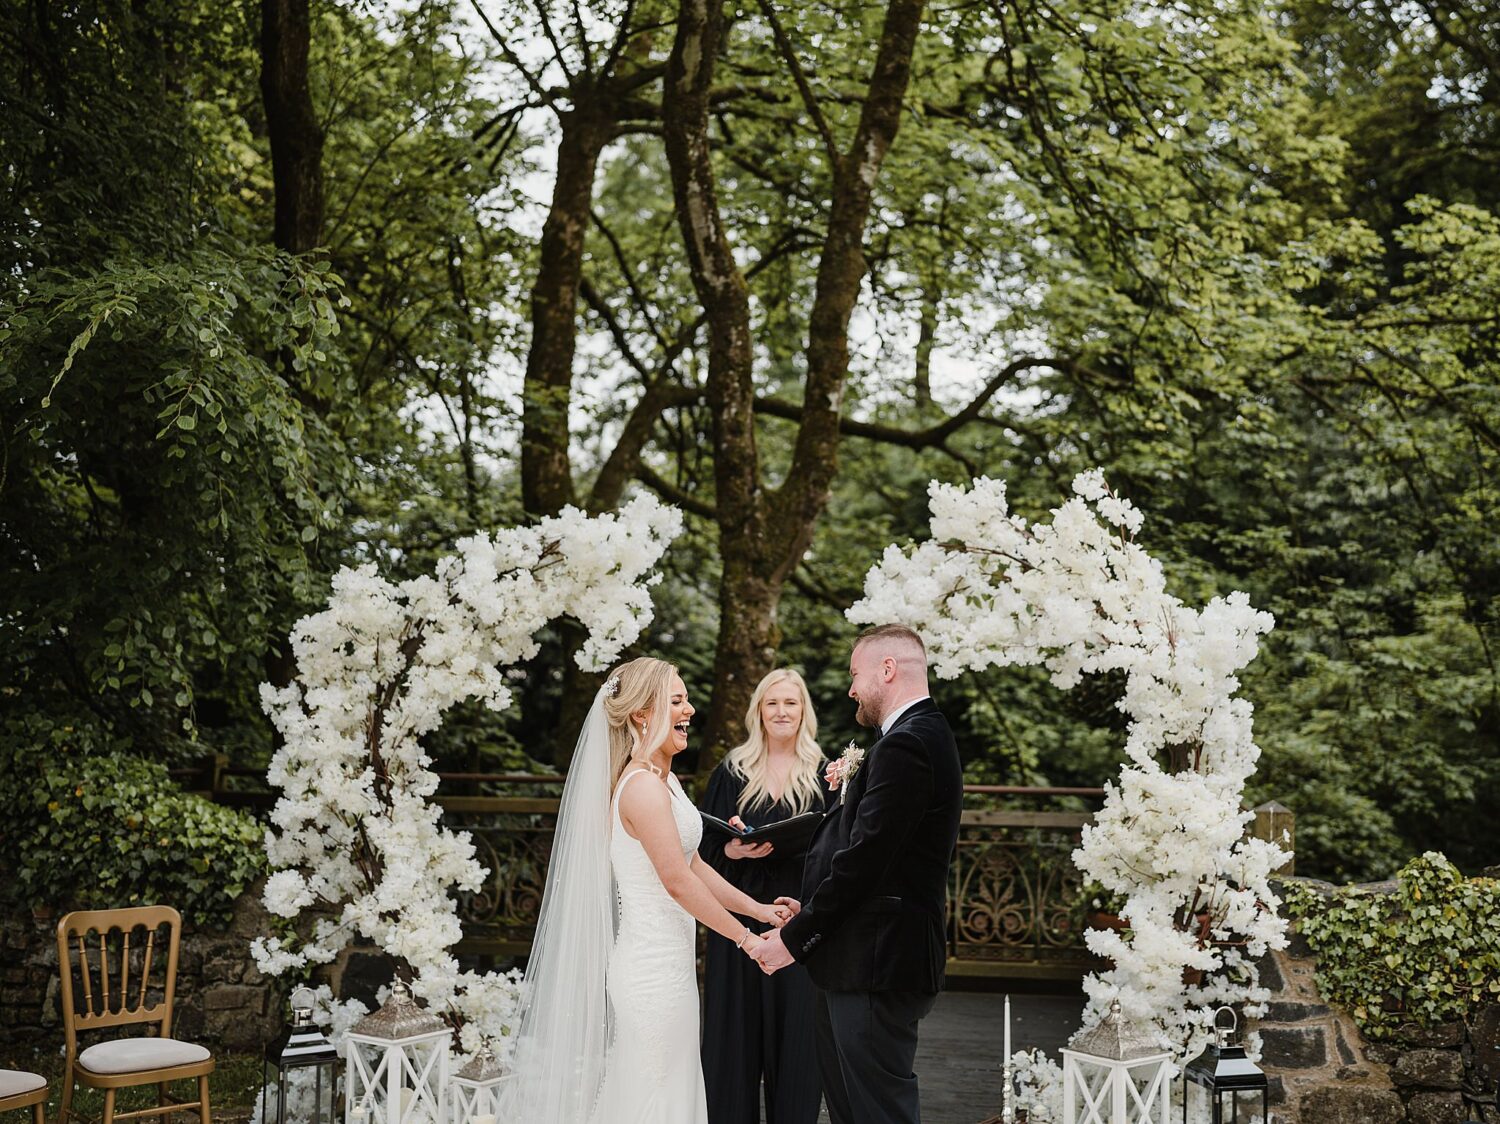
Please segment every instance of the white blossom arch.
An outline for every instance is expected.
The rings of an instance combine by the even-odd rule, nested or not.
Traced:
[[[901,622],[923,635],[935,675],[947,678],[997,665],[1043,665],[1059,688],[1070,688],[1089,673],[1124,672],[1126,686],[1118,705],[1128,717],[1127,762],[1072,859],[1085,875],[1126,900],[1121,912],[1131,931],[1089,931],[1086,945],[1115,966],[1085,979],[1085,1026],[1098,1022],[1116,996],[1127,1014],[1155,1021],[1161,1040],[1179,1059],[1193,1056],[1207,1040],[1216,1004],[1245,1003],[1253,1015],[1266,998],[1253,961],[1287,942],[1269,877],[1289,856],[1272,843],[1246,838],[1241,793],[1260,756],[1252,734],[1252,704],[1237,696],[1236,672],[1250,662],[1274,621],[1238,591],[1194,611],[1166,591],[1161,565],[1133,541],[1143,516],[1094,470],[1073,480],[1074,495],[1053,512],[1051,524],[1031,524],[1009,512],[1004,483],[981,477],[966,488],[934,483],[929,487],[932,540],[911,548],[890,547],[866,576],[864,598],[847,612],[853,623]],[[1043,1119],[1054,1097],[1051,1064],[1018,1058],[1036,1119]],[[1203,969],[1206,982],[1192,987],[1184,983],[1184,968]],[[1192,918],[1207,913],[1210,941]]]
[[[453,890],[478,891],[485,876],[468,833],[446,830],[433,797],[439,782],[420,740],[439,727],[449,707],[472,698],[500,711],[512,701],[505,671],[537,653],[539,631],[565,614],[584,625],[589,636],[575,659],[586,670],[604,669],[637,637],[651,616],[651,572],[681,528],[681,513],[644,494],[613,515],[590,517],[572,507],[536,525],[468,537],[427,576],[392,584],[370,564],[339,571],[327,609],[300,620],[291,634],[297,678],[285,688],[262,685],[262,702],[282,740],[267,774],[280,793],[265,840],[271,870],[263,898],[270,912],[291,922],[309,912],[301,939],[261,938],[251,945],[258,967],[270,976],[330,961],[358,934],[407,964],[414,974],[413,989],[459,1026],[465,1051],[506,1032],[516,1001],[515,976],[461,973],[450,950],[462,935]],[[333,1011],[335,1028],[351,1020],[349,1011]]]

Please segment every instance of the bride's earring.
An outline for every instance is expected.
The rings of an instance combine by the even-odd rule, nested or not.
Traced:
[[[661,779],[665,779],[665,775],[661,769],[653,762],[648,758],[643,758],[642,761],[646,768]],[[647,726],[647,721],[643,719],[639,722],[640,732],[640,742],[643,749],[646,749],[644,740]]]

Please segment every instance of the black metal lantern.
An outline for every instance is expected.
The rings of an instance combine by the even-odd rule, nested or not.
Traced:
[[[1225,1006],[1216,1010],[1214,1025],[1215,1041],[1197,1058],[1187,1063],[1184,1071],[1183,1122],[1187,1123],[1193,1085],[1199,1086],[1205,1091],[1197,1099],[1207,1096],[1212,1124],[1241,1124],[1240,1107],[1242,1096],[1246,1102],[1246,1123],[1258,1098],[1261,1122],[1269,1122],[1269,1083],[1266,1074],[1248,1059],[1243,1046],[1229,1044],[1229,1038],[1237,1028],[1238,1020],[1232,1008]],[[1227,1012],[1233,1021],[1227,1028],[1220,1025],[1220,1016]]]
[[[332,1124],[335,1119],[336,1084],[338,1057],[334,1047],[313,1021],[314,993],[306,987],[295,990],[291,998],[292,1020],[267,1046],[265,1053],[265,1079],[261,1094],[261,1124]]]

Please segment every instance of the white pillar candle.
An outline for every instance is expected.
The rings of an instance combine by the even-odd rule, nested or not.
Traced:
[[[1010,997],[1007,993],[1004,1003],[1004,1036],[1003,1043],[1005,1064],[1009,1066],[1011,1054],[1011,1010]]]
[[[1011,1042],[1011,1016],[1010,997],[1007,993],[1004,1004],[1003,1065],[1002,1069],[1004,1084],[1002,1103],[1002,1112],[1007,1124],[1011,1121],[1012,1115],[1010,1110],[1012,1099],[1011,1060],[1012,1047]]]

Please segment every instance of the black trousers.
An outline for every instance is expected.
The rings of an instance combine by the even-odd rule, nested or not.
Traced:
[[[814,989],[804,967],[795,963],[767,977],[755,962],[727,942],[710,937],[705,972],[705,996],[702,1053],[709,1124],[759,1124],[762,1079],[764,1083],[765,1124],[815,1124],[822,1098],[814,1040]]]
[[[918,1023],[934,1006],[937,996],[915,992],[830,992],[816,989],[817,1048],[825,1099],[832,1124],[920,1124],[918,1080],[913,1069],[918,1041]]]

